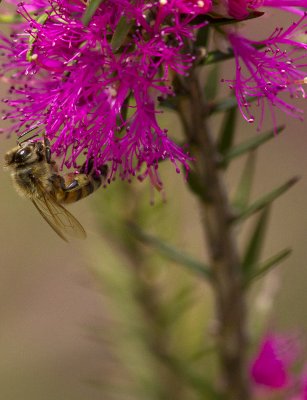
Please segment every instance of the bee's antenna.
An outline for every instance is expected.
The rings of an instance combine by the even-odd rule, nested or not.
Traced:
[[[31,140],[33,138],[39,135],[37,133],[26,139],[22,140],[19,139],[21,139],[28,134],[39,127],[39,125],[38,125],[36,126],[35,126],[24,132],[19,136],[17,140],[17,144],[20,145],[25,141]]]

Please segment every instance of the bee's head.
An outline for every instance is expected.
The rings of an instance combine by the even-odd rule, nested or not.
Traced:
[[[46,157],[46,151],[44,143],[40,141],[35,142],[31,142],[27,141],[19,145],[12,150],[6,153],[5,158],[5,163],[7,167],[13,164],[18,165],[25,165],[37,162],[43,161]]]

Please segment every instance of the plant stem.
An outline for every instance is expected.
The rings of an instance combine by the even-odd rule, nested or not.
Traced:
[[[199,197],[203,227],[211,265],[213,278],[212,282],[216,305],[216,315],[218,324],[217,331],[217,345],[219,354],[220,370],[220,390],[225,400],[246,400],[250,399],[247,379],[246,356],[247,341],[246,326],[245,293],[242,287],[243,280],[237,243],[234,237],[233,228],[230,222],[232,215],[229,201],[218,165],[219,154],[208,123],[209,111],[205,101],[197,70],[195,68],[187,78],[179,80],[179,89],[181,93],[178,103],[178,112],[182,122],[186,136],[191,144],[192,155],[195,159],[195,173],[203,193]]]

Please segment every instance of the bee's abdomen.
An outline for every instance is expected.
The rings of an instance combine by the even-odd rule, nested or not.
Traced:
[[[73,181],[66,187],[63,193],[63,197],[60,200],[60,202],[66,204],[75,202],[86,197],[95,191],[103,184],[106,182],[107,170],[107,166],[103,166],[101,169],[101,174],[93,173],[88,175],[86,174],[80,174],[75,176]]]

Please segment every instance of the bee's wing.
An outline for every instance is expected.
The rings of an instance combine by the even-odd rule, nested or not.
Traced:
[[[74,216],[61,205],[57,203],[53,196],[48,193],[41,188],[39,191],[40,196],[38,197],[32,198],[32,202],[42,216],[46,221],[52,228],[63,240],[68,241],[66,235],[77,238],[82,239],[86,238],[86,233],[84,229]]]

